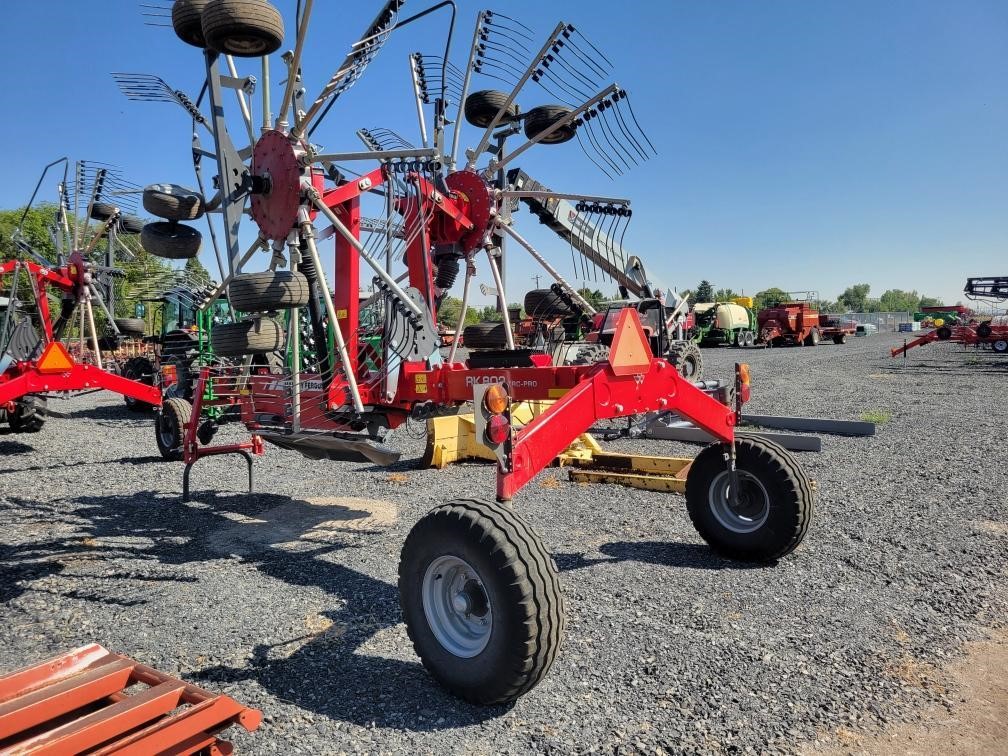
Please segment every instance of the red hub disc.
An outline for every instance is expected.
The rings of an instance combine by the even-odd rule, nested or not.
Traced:
[[[446,184],[456,197],[457,204],[463,210],[470,221],[474,224],[474,228],[463,234],[460,240],[464,250],[468,253],[480,247],[490,224],[493,201],[490,186],[477,174],[470,171],[460,171],[447,175]]]
[[[300,202],[302,170],[292,144],[286,135],[278,131],[267,131],[256,143],[252,158],[252,175],[268,180],[268,193],[252,195],[251,212],[264,237],[270,240],[285,239],[297,222]]]

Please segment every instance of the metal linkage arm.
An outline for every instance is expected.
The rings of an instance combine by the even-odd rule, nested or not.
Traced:
[[[642,375],[616,375],[608,364],[603,363],[590,369],[592,373],[577,384],[546,411],[513,435],[509,469],[498,468],[497,497],[499,501],[508,501],[539,472],[552,463],[556,456],[599,420],[658,410],[673,410],[725,443],[734,441],[735,412],[709,396],[685,379],[665,360],[653,359],[649,369]]]

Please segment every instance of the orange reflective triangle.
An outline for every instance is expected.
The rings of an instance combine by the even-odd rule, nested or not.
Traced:
[[[615,375],[626,375],[647,372],[652,361],[653,356],[647,339],[637,313],[633,308],[627,307],[621,312],[617,322],[610,352],[609,360]]]
[[[60,342],[54,341],[47,346],[38,362],[36,369],[41,373],[54,373],[65,372],[73,368],[74,363],[66,349]]]

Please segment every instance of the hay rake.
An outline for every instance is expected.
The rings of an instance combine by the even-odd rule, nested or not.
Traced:
[[[168,222],[144,238],[152,254],[181,250],[168,237],[200,238],[185,222],[209,213],[223,224],[222,282],[203,305],[224,292],[246,319],[213,328],[212,348],[242,364],[201,370],[195,405],[176,405],[186,490],[192,466],[206,454],[259,454],[265,441],[317,458],[391,460],[390,433],[412,419],[426,419],[474,402],[476,431],[497,458],[497,502],[464,499],[437,507],[413,528],[402,551],[399,588],[407,627],[419,657],[440,683],[464,698],[483,704],[513,701],[536,685],[552,664],[563,634],[564,610],[555,567],[537,534],[507,503],[581,433],[596,422],[656,410],[674,410],[719,439],[694,461],[686,486],[688,507],[703,537],[720,552],[743,559],[775,559],[795,549],[807,530],[812,504],[811,485],[796,462],[774,444],[734,438],[736,416],[749,393],[748,368],[737,368],[736,389],[712,393],[680,376],[664,355],[654,355],[635,309],[620,312],[610,349],[582,365],[555,365],[548,354],[515,346],[509,315],[504,312],[504,349],[460,362],[455,347],[443,354],[438,309],[464,269],[461,323],[478,265],[485,261],[501,303],[506,303],[501,251],[506,237],[528,251],[555,281],[556,295],[578,303],[577,289],[515,228],[520,200],[569,202],[574,222],[568,236],[575,260],[629,284],[643,278],[621,246],[631,216],[628,200],[533,186],[518,166],[533,147],[578,140],[588,157],[609,177],[623,173],[655,152],[631,110],[626,91],[610,81],[612,63],[574,25],[561,22],[537,49],[534,34],[520,22],[490,11],[479,12],[465,65],[450,61],[455,4],[441,2],[403,19],[401,0],[387,1],[313,100],[304,98],[301,65],[315,3],[300,2],[293,50],[282,56],[287,82],[274,112],[269,57],[283,45],[282,15],[266,0],[175,0],[170,13],[178,38],[203,50],[206,83],[196,100],[183,99],[168,83],[138,84],[138,77],[117,77],[130,98],[175,101],[213,136],[212,150],[192,142],[199,191],[156,185],[144,191],[145,208]],[[411,53],[408,60],[420,136],[419,147],[389,128],[358,129],[364,149],[328,153],[309,140],[344,93],[355,84],[394,32],[442,8],[452,15],[442,54]],[[252,436],[240,445],[211,445],[199,440],[200,416],[216,401],[240,417]],[[520,427],[510,416],[512,401],[553,400],[549,409]],[[238,76],[235,58],[258,58],[258,79]],[[239,229],[247,212],[257,233],[247,248],[239,246]],[[483,76],[509,84],[510,91],[469,90]],[[475,126],[475,138],[459,160],[462,122]],[[558,101],[523,111],[517,101],[538,94]],[[213,161],[215,197],[204,194],[203,169]],[[329,276],[320,245],[332,242],[333,276]],[[237,111],[226,117],[225,89],[233,89]],[[250,139],[242,148],[232,140],[229,124]],[[254,119],[252,93],[258,95],[261,120]]]

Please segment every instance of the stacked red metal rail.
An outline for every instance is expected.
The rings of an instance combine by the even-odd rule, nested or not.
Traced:
[[[262,712],[244,706],[228,696],[214,694],[94,644],[0,677],[0,755],[27,754],[108,754],[145,756],[156,753],[187,754],[231,754],[232,745],[216,736],[236,723],[251,732],[261,724]]]

